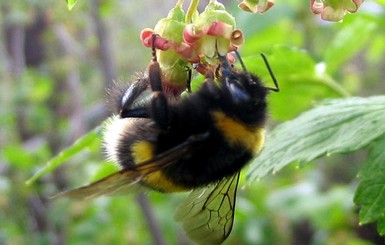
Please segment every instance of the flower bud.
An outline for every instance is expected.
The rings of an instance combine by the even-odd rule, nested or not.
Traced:
[[[272,0],[244,0],[237,6],[240,8],[245,11],[253,13],[264,13],[274,5],[274,1]]]
[[[235,49],[235,46],[240,46],[243,42],[243,35],[241,31],[235,29],[235,19],[225,9],[224,5],[216,1],[211,1],[207,6],[203,12],[194,19],[193,23],[186,27],[184,33],[184,41],[194,47],[200,58],[203,57],[210,63],[215,60],[217,53],[223,55]]]
[[[324,0],[318,1],[314,0],[310,0],[311,5],[311,9],[314,14],[320,14],[322,19],[324,20],[331,21],[338,21],[342,20],[344,16],[347,12],[351,13],[355,13],[363,2],[365,0],[341,0],[337,1],[333,0]]]
[[[182,8],[182,4],[178,2],[176,6],[172,9],[170,11],[167,17],[160,20],[155,26],[154,30],[147,28],[141,31],[141,40],[144,46],[156,49],[157,58],[162,72],[162,77],[165,87],[173,93],[178,93],[185,89],[189,74],[187,71],[191,65],[189,62],[182,58],[178,51],[187,56],[192,52],[184,45],[182,45],[183,39],[183,31],[186,25],[185,22],[185,14]],[[156,35],[155,39],[152,35]]]

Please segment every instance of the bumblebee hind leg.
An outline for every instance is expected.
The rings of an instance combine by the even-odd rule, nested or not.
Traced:
[[[150,118],[154,120],[159,127],[163,130],[167,130],[169,126],[170,122],[169,113],[169,107],[167,98],[163,91],[162,82],[162,75],[160,66],[157,60],[156,51],[154,44],[157,37],[154,33],[153,37],[152,58],[151,62],[148,67],[148,77],[144,80],[138,85],[133,84],[133,89],[128,89],[123,97],[122,102],[123,100],[122,107],[120,113],[120,118]],[[139,94],[147,90],[147,85],[149,84],[152,91],[152,95],[151,100],[148,107],[147,105],[133,108],[131,107],[133,95]]]
[[[162,78],[161,69],[157,59],[155,47],[154,45],[152,48],[152,60],[149,66],[149,77],[151,88],[153,92],[151,104],[150,113],[152,118],[158,125],[162,130],[167,130],[170,124],[169,107],[168,101],[163,91],[162,82]],[[156,36],[154,33],[153,37],[153,45],[157,36]]]

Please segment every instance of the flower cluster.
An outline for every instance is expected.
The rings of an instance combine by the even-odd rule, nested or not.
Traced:
[[[178,0],[175,7],[170,11],[167,17],[160,20],[153,29],[147,28],[141,32],[141,40],[144,46],[155,49],[157,54],[158,60],[163,73],[163,80],[165,84],[169,85],[176,94],[185,89],[186,82],[190,79],[188,70],[191,70],[193,65],[203,74],[209,69],[213,69],[218,63],[217,54],[224,55],[237,49],[244,42],[244,36],[241,30],[237,29],[234,17],[226,11],[224,5],[215,0],[210,0],[204,11],[199,14],[197,7],[199,0],[190,0],[191,2],[186,13],[183,8],[183,0]],[[310,0],[311,5],[311,9],[314,14],[320,14],[322,19],[330,21],[340,21],[347,12],[355,13],[364,0]],[[274,4],[274,0],[243,0],[238,6],[245,11],[255,13],[263,13],[270,9]]]
[[[171,10],[166,18],[160,20],[157,24],[154,29],[146,28],[141,33],[141,40],[144,46],[148,47],[152,47],[156,49],[158,58],[163,74],[165,83],[182,86],[186,85],[180,83],[188,80],[186,69],[193,64],[198,64],[202,67],[213,66],[218,62],[217,53],[224,55],[231,51],[235,50],[243,43],[244,39],[242,31],[235,28],[235,19],[225,9],[224,5],[215,0],[211,0],[202,13],[199,13],[195,10],[185,13],[182,7],[182,1],[179,1],[175,7]],[[156,38],[152,38],[155,33]]]
[[[342,20],[344,16],[347,12],[351,13],[355,13],[363,2],[365,1],[363,0],[317,0],[319,1],[314,0],[310,0],[311,4],[311,9],[314,14],[320,14],[322,19],[324,20],[331,21],[338,21]]]

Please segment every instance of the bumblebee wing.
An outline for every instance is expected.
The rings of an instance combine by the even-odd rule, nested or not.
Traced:
[[[239,177],[239,171],[238,173],[229,178],[224,179],[218,183],[204,188],[193,190],[187,198],[178,207],[176,211],[175,219],[181,222],[186,233],[191,239],[200,244],[220,244],[228,237],[232,229],[234,217],[234,213],[236,197],[236,193]]]
[[[112,195],[122,191],[122,189],[132,188],[136,183],[140,181],[142,177],[139,172],[130,170],[122,170],[112,174],[88,185],[83,186],[75,189],[63,192],[52,197],[55,198],[61,197],[76,198],[85,198],[85,199],[97,197],[103,195]]]
[[[132,190],[134,186],[139,189],[139,186],[135,184],[142,180],[146,176],[151,173],[173,164],[177,162],[184,155],[192,150],[196,143],[198,143],[203,140],[208,136],[208,133],[192,136],[182,143],[164,152],[145,162],[137,164],[131,169],[124,169],[120,171],[103,178],[100,180],[85,186],[64,192],[58,194],[52,197],[54,198],[59,197],[82,198],[91,198],[103,195],[121,194],[128,190]]]

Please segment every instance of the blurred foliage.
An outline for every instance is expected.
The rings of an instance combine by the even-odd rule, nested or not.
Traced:
[[[175,2],[169,1],[154,4],[154,0],[136,1],[78,1],[70,12],[65,1],[0,1],[0,25],[2,33],[0,40],[0,180],[0,244],[154,244],[140,197],[133,196],[109,197],[83,201],[48,199],[57,192],[84,184],[111,171],[111,163],[105,163],[97,133],[93,129],[102,123],[108,115],[103,106],[105,88],[113,79],[128,81],[139,72],[143,72],[150,59],[151,51],[141,46],[139,34],[144,27],[153,27],[168,11]],[[262,15],[246,13],[237,9],[237,1],[226,1],[226,8],[235,16],[238,28],[244,30],[246,41],[240,50],[249,71],[257,74],[268,84],[273,84],[259,53],[265,53],[283,91],[269,96],[270,114],[269,129],[283,122],[275,131],[292,140],[287,132],[300,134],[305,125],[312,122],[309,113],[321,120],[338,106],[322,110],[321,100],[334,98],[337,104],[354,96],[369,101],[377,98],[368,96],[383,94],[385,71],[385,5],[383,0],[365,1],[357,13],[346,15],[343,22],[329,23],[312,14],[304,1],[289,0],[276,2],[275,6]],[[359,225],[359,217],[362,223],[379,220],[378,231],[384,233],[383,202],[384,198],[383,137],[379,137],[373,143],[357,140],[361,147],[349,150],[349,154],[314,159],[327,151],[314,155],[311,164],[304,166],[296,161],[273,175],[268,175],[247,185],[243,184],[239,190],[234,228],[226,244],[384,244],[384,239],[378,236],[376,225]],[[148,196],[158,226],[166,244],[190,244],[179,225],[172,219],[175,208],[184,194],[166,195],[151,192]],[[48,173],[29,186],[23,184],[47,162]],[[361,114],[349,121],[345,129],[361,126],[366,107],[356,106]],[[305,139],[296,146],[321,150],[317,145],[308,145]],[[363,135],[382,134],[378,127]],[[325,124],[330,125],[339,118],[338,112]],[[370,126],[381,126],[381,122],[374,118]],[[280,152],[283,157],[293,155],[294,151]],[[360,214],[353,200],[363,207]],[[359,180],[355,178],[358,172],[361,182],[354,197]],[[347,137],[346,143],[356,143]]]

